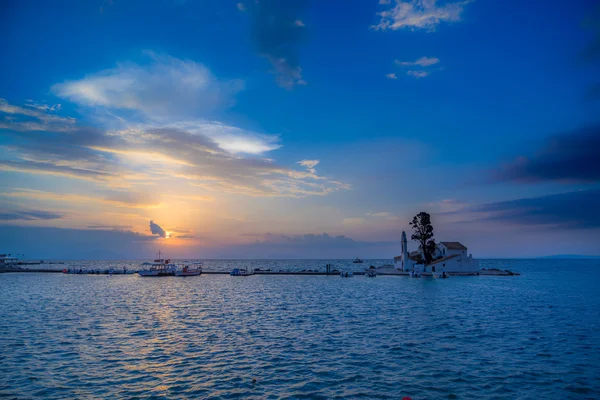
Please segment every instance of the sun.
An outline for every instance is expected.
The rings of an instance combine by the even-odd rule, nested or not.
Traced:
[[[172,233],[168,231],[166,231],[165,236],[166,239],[170,239],[172,237]]]

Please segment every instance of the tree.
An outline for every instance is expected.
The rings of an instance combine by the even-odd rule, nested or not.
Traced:
[[[425,212],[421,212],[415,216],[410,224],[413,228],[414,232],[411,237],[411,240],[419,241],[425,259],[425,263],[428,264],[432,261],[435,250],[435,243],[433,229],[431,222],[431,218],[429,214]]]

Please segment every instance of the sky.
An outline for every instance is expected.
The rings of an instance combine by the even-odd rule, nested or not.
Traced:
[[[170,258],[388,258],[400,254],[400,236],[416,212],[431,213],[436,241],[462,241],[476,258],[532,257],[559,254],[600,255],[600,6],[596,1],[372,0],[325,1],[291,0],[147,0],[31,1],[0,2],[0,33],[4,39],[0,69],[0,251],[34,258],[151,259],[159,249]]]

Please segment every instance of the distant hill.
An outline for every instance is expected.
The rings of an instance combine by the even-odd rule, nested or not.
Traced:
[[[600,257],[600,256],[579,255],[567,254],[563,255],[556,255],[540,257],[537,258],[546,259],[599,259]]]

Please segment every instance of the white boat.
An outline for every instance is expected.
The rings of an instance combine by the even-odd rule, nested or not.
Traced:
[[[230,272],[230,276],[248,276],[253,275],[253,272],[248,270],[244,268],[244,269],[235,268]]]
[[[197,276],[201,274],[202,272],[202,264],[201,262],[197,262],[190,265],[186,265],[181,268],[177,269],[175,272],[175,276]]]
[[[365,262],[361,259],[357,257],[357,259],[356,257],[353,261],[353,263],[361,263]]]
[[[420,272],[413,270],[410,273],[410,277],[415,278],[420,278],[421,276]]]
[[[0,268],[12,268],[18,265],[19,260],[15,257],[11,257],[11,254],[0,254]]]
[[[158,255],[158,259],[156,259],[151,263],[146,262],[142,264],[144,268],[137,273],[143,277],[153,277],[174,276],[177,269],[177,265],[170,262],[170,259],[165,259],[161,258],[163,254],[159,251]]]

